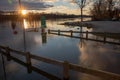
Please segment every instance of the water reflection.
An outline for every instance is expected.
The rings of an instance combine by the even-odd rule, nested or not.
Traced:
[[[115,51],[113,46],[110,47],[110,45],[106,45],[102,44],[99,42],[94,42],[83,40],[81,40],[81,41],[78,45],[81,55],[80,56],[80,65],[90,68],[92,68],[98,70],[102,70],[115,73],[120,74],[120,69],[119,71],[120,64],[118,62],[120,55],[120,54],[117,53],[119,52],[115,52],[120,50],[118,49],[116,50]],[[85,79],[90,80],[96,79],[94,80],[99,80],[99,78],[96,78],[89,75],[80,74],[80,79],[83,80],[87,80]],[[114,46],[116,46],[115,44]],[[103,78],[102,80],[104,80]]]
[[[41,30],[42,34],[41,32],[42,40],[43,45],[45,43],[47,43],[47,33],[45,28],[42,28]]]
[[[27,19],[23,19],[24,29],[28,29],[28,24],[26,20]]]
[[[104,70],[112,72],[119,73],[120,75],[120,68],[119,70],[120,64],[119,65],[120,57],[120,47],[118,46],[100,43],[99,42],[95,42],[87,41],[82,39],[78,40],[79,39],[70,38],[62,36],[58,36],[46,33],[47,29],[55,29],[68,30],[72,30],[79,31],[78,28],[80,27],[70,27],[62,25],[59,25],[59,23],[62,23],[66,21],[71,21],[69,20],[59,20],[55,21],[51,20],[47,20],[47,28],[43,28],[42,30],[40,23],[42,23],[38,20],[28,20],[24,19],[23,21],[16,21],[12,23],[10,25],[10,22],[7,22],[3,24],[1,22],[0,27],[0,34],[4,34],[5,35],[0,35],[0,45],[9,46],[14,49],[20,50],[24,51],[24,44],[26,44],[26,51],[30,51],[32,53],[36,55],[47,57],[58,60],[62,61],[66,60],[72,63],[79,64],[86,67],[97,69]],[[44,78],[38,74],[35,73],[29,74],[26,73],[26,68],[23,67],[13,62],[9,63],[8,61],[9,65],[6,65],[8,69],[7,73],[9,76],[9,80],[21,80],[19,79],[26,80],[34,80],[34,79],[38,80],[39,79],[46,80],[48,79]],[[62,70],[58,69],[57,70],[52,66],[41,63],[43,62],[38,62],[34,61],[33,64],[42,69],[46,71],[57,75],[58,74],[57,71],[61,71]],[[98,80],[98,78],[94,78],[90,76],[81,74],[75,74],[71,76],[75,76],[78,75],[79,79],[72,78],[74,79],[71,80]],[[25,29],[25,42],[27,43],[22,43],[24,42],[23,37],[23,26]],[[87,31],[92,31],[92,29],[87,29],[86,27],[82,30]],[[17,31],[18,32],[16,36],[15,34],[14,36],[13,31]],[[16,28],[12,27],[14,25],[13,23],[17,24],[16,25]],[[77,35],[79,34],[74,34]]]

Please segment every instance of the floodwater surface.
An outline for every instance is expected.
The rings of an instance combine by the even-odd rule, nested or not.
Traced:
[[[48,29],[57,30],[69,30],[80,31],[80,30],[79,26],[74,27],[72,26],[68,26],[60,25],[60,23],[71,21],[79,21],[79,19],[68,19],[52,20],[48,20],[46,21],[47,25],[47,27],[42,30],[40,20],[35,21],[35,20],[30,21],[25,19],[21,20],[23,21],[11,21],[1,22],[0,25],[0,45],[4,46],[8,46],[13,49],[27,52],[31,52],[32,54],[40,56],[58,60],[63,61],[68,61],[68,62],[80,65],[84,67],[90,68],[94,69],[107,71],[115,73],[120,74],[120,47],[119,45],[107,44],[85,40],[77,39],[74,38],[57,35],[52,34],[48,34],[48,33],[43,35],[42,32],[47,32]],[[35,72],[34,71],[30,74],[27,73],[27,69],[23,66],[13,61],[8,62],[4,56],[5,61],[5,65],[7,76],[7,80],[50,80],[45,77]],[[63,77],[62,72],[63,72],[61,67],[55,66],[38,61],[34,60],[32,60],[32,64],[38,68],[43,70],[47,72],[57,76],[61,78]],[[74,71],[70,71],[70,80],[102,80],[104,79],[100,78],[85,74],[76,72]],[[3,71],[1,55],[0,58],[0,80],[4,80],[4,75]],[[84,26],[83,31],[92,31],[92,29],[89,29],[85,27]],[[16,57],[25,61],[23,57],[21,56],[13,55],[16,56]],[[77,33],[73,35],[79,36],[81,35]],[[92,34],[91,37],[94,37]]]

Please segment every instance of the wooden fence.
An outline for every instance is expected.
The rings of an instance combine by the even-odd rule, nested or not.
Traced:
[[[12,60],[26,67],[27,67],[27,69],[28,73],[32,73],[30,72],[34,71],[46,77],[51,80],[69,80],[70,76],[69,75],[69,71],[71,70],[80,72],[95,76],[106,79],[107,80],[120,80],[120,75],[118,74],[107,72],[99,70],[92,69],[83,67],[79,65],[68,63],[70,62],[64,61],[59,61],[52,59],[47,58],[34,55],[28,52],[24,52],[15,50],[8,47],[0,46],[0,53],[6,56],[8,61]],[[48,73],[37,68],[32,65],[31,59],[33,59],[44,62],[50,64],[63,67],[63,78],[60,78]],[[11,52],[13,52],[16,54],[24,56],[26,58],[26,62],[24,62],[20,60],[13,56],[12,55],[13,53],[11,55]]]
[[[70,31],[56,30],[50,30],[49,28],[48,32],[49,34],[53,34],[63,36],[75,38],[79,39],[83,39],[87,40],[100,42],[113,44],[120,45],[120,37],[120,33],[114,33],[100,32],[91,32],[85,31],[87,32],[74,31],[70,30]],[[108,38],[107,35],[112,35],[110,36],[117,35],[118,37],[117,41],[118,39],[119,41],[119,42],[108,41],[107,38]],[[95,38],[97,39],[89,38],[89,34],[102,35],[103,39],[102,40]],[[85,37],[81,36],[73,36],[73,33],[79,33],[87,35]],[[70,33],[70,35],[62,34],[64,33]]]

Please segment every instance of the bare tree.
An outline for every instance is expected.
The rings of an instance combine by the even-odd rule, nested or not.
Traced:
[[[93,4],[93,6],[91,10],[91,14],[93,15],[94,19],[98,19],[98,21],[101,17],[102,19],[103,14],[106,14],[105,11],[106,13],[106,8],[107,8],[105,0],[96,0]],[[104,15],[104,16],[105,16],[106,15]]]
[[[22,6],[21,5],[21,0],[18,0],[19,6],[20,10]]]
[[[120,0],[95,0],[94,5],[93,3],[93,8],[91,10],[91,14],[93,15],[93,19],[96,20],[112,20],[115,16],[116,18],[116,14],[118,17],[119,12],[119,8],[115,7],[118,6],[119,6],[120,2]]]
[[[116,0],[106,0],[106,1],[108,5],[108,11],[109,19],[112,19],[113,17],[113,10],[115,3]]]
[[[72,2],[77,4],[80,9],[81,13],[81,22],[83,22],[83,9],[86,5],[86,0],[72,0]]]
[[[77,4],[80,9],[81,13],[81,26],[79,27],[81,27],[80,31],[82,32],[82,29],[83,25],[82,27],[83,23],[82,25],[83,19],[83,9],[89,2],[86,0],[73,0],[70,2]],[[91,0],[89,0],[89,1],[90,1]]]

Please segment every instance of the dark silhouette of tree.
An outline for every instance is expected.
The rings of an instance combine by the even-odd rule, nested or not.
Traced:
[[[120,3],[118,0],[96,0],[93,5],[93,8],[91,10],[91,15],[93,16],[93,20],[111,20],[116,16],[114,15],[118,15],[119,14],[119,10],[120,9],[116,8],[116,4],[117,6],[119,2]]]
[[[107,3],[108,6],[108,10],[109,20],[113,18],[113,11],[115,3],[115,0],[107,0],[108,5]]]
[[[77,4],[80,9],[81,15],[81,26],[79,27],[81,27],[80,31],[82,32],[82,29],[83,25],[82,27],[83,17],[83,10],[86,5],[91,1],[89,0],[90,1],[86,0],[73,0],[70,2]]]
[[[83,9],[88,3],[88,1],[86,0],[73,0],[70,2],[77,4],[80,9],[81,13],[81,22],[83,22]],[[90,1],[91,0],[89,0],[89,1]]]

